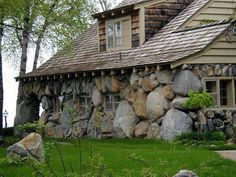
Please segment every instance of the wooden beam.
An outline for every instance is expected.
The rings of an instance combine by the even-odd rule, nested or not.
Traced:
[[[123,8],[121,12],[122,14],[126,13],[126,12]]]
[[[121,74],[125,74],[127,72],[123,69],[121,69]]]
[[[87,73],[85,72],[83,72],[83,77],[86,77],[87,75]]]
[[[54,80],[56,80],[56,75],[53,76]]]
[[[36,77],[34,79],[36,82],[38,78]]]
[[[103,71],[101,71],[101,75],[104,76],[105,74],[105,72]]]
[[[67,75],[68,79],[70,78],[70,74]]]
[[[106,18],[107,17],[103,14],[102,13],[102,18]]]
[[[115,75],[115,71],[113,70],[111,70],[111,75]]]
[[[50,80],[50,78],[51,77],[47,76],[47,80]]]
[[[43,80],[43,77],[41,75],[40,79]]]
[[[96,74],[93,70],[92,75],[93,76],[97,75]]]
[[[160,71],[161,69],[160,65],[156,65],[158,66],[156,67],[157,71]]]
[[[63,79],[63,75],[61,73],[60,78],[61,79]]]
[[[78,78],[78,73],[75,73],[75,77]]]
[[[115,16],[115,13],[113,12],[110,14],[113,16]]]

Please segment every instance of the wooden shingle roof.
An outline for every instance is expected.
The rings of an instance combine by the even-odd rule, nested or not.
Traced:
[[[224,21],[212,24],[209,24],[190,29],[187,29],[180,31],[180,27],[192,16],[208,2],[208,0],[196,0],[184,10],[152,38],[143,45],[139,47],[127,50],[112,52],[98,52],[97,27],[96,25],[87,31],[76,40],[72,49],[67,52],[63,51],[58,53],[33,72],[27,74],[22,77],[31,77],[44,76],[58,74],[72,73],[76,72],[93,71],[113,69],[119,69],[140,66],[147,65],[172,63],[183,58],[194,54],[204,49],[223,33],[231,25],[231,21]]]

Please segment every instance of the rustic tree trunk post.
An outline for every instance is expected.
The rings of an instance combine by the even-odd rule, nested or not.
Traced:
[[[2,46],[3,30],[3,26],[0,26],[0,136],[2,136],[3,120],[3,84],[2,69],[2,48],[1,44]],[[0,21],[1,22],[2,22],[1,18]]]

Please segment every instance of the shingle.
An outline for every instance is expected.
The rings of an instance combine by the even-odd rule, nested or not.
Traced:
[[[68,52],[62,51],[58,53],[33,72],[27,74],[26,77],[32,76],[36,76],[58,74],[78,72],[87,71],[91,71],[123,68],[132,67],[140,65],[148,65],[155,64],[170,63],[199,52],[207,46],[215,39],[226,29],[230,26],[231,22],[222,22],[180,31],[178,28],[196,12],[206,4],[209,0],[196,0],[191,4],[168,24],[158,33],[143,45],[139,47],[127,50],[112,52],[98,52],[97,25],[95,25],[88,30],[76,40],[72,49]],[[121,53],[122,59],[120,60],[120,51]]]

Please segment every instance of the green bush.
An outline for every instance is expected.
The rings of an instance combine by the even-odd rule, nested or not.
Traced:
[[[190,140],[211,141],[225,141],[226,139],[226,137],[223,132],[208,132],[200,133],[196,132],[192,132],[190,133],[186,133],[181,135],[176,138],[179,140],[187,140],[192,141]]]
[[[36,121],[32,123],[28,123],[21,125],[17,126],[16,129],[23,132],[24,133],[28,133],[35,132],[41,134],[45,133],[44,132],[45,125],[43,125],[39,123],[37,122],[39,121]]]
[[[214,106],[214,99],[211,95],[206,92],[201,93],[191,92],[188,94],[189,98],[184,104],[184,108],[185,107],[189,109],[198,109],[207,108],[213,106]]]
[[[9,128],[4,128],[2,129],[3,133],[3,136],[6,137],[13,136],[14,134],[14,127],[7,127]]]

